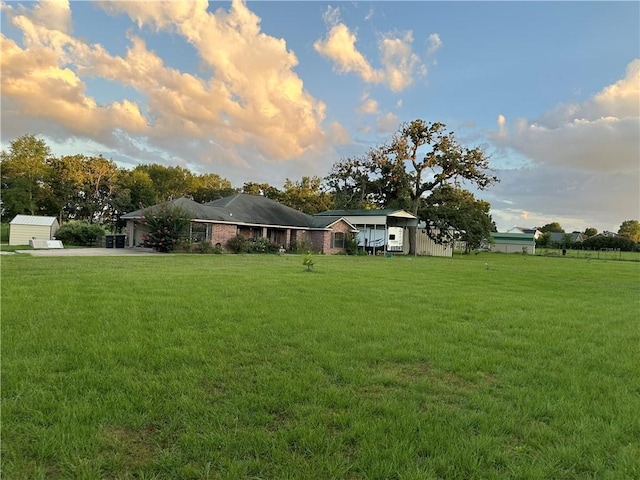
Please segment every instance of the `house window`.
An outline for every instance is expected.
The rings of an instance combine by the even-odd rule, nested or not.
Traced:
[[[332,233],[331,242],[331,248],[343,248],[343,250],[346,246],[346,236],[344,232],[334,232]]]

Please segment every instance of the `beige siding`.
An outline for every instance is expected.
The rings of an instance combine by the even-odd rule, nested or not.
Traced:
[[[48,240],[52,239],[52,228],[48,226],[43,226],[23,225],[15,224],[10,226],[9,245],[28,245],[30,240],[33,238]]]
[[[453,249],[451,244],[438,244],[431,239],[423,229],[417,229],[416,248],[416,255],[424,256],[428,256],[451,257],[453,254]],[[409,249],[408,244],[409,240],[408,231],[404,241],[405,245],[403,250],[408,251]]]

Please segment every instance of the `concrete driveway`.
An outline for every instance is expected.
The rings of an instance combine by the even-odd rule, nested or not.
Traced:
[[[34,256],[130,256],[134,255],[138,256],[163,255],[151,249],[135,247],[137,248],[75,248],[53,249],[19,250],[15,251],[18,253],[28,254]]]

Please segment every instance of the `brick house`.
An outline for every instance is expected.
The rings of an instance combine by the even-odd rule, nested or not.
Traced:
[[[357,229],[345,219],[339,216],[315,217],[286,206],[260,195],[238,194],[201,204],[187,198],[181,198],[168,202],[174,206],[179,207],[189,212],[192,218],[189,229],[189,237],[195,242],[207,241],[214,245],[225,247],[229,240],[239,235],[251,239],[266,238],[273,244],[288,249],[292,243],[309,242],[313,251],[329,254],[344,253],[349,235],[357,233]],[[139,222],[145,213],[142,209],[121,216],[127,223],[126,229],[129,247],[140,245],[147,230]],[[158,208],[157,204],[150,209]]]

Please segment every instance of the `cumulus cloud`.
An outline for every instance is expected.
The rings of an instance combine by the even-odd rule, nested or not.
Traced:
[[[33,18],[39,23],[53,30],[58,30],[62,32],[69,33],[72,25],[71,12],[68,0],[50,0],[38,3],[33,10]]]
[[[378,113],[378,109],[379,105],[377,101],[364,95],[361,105],[357,109],[358,113],[371,114],[369,115]]]
[[[518,117],[510,126],[502,115],[498,120],[499,131],[493,133],[492,138],[496,145],[512,149],[525,155],[536,163],[561,166],[592,171],[612,173],[624,173],[637,172],[640,155],[640,59],[636,59],[628,65],[625,77],[612,85],[606,87],[582,103],[562,104],[538,118],[533,120]]]
[[[399,121],[397,116],[391,112],[387,112],[376,119],[376,128],[377,132],[382,133],[389,133],[395,131],[398,127]]]
[[[415,78],[426,75],[427,70],[417,54],[413,52],[413,32],[406,32],[402,34],[390,33],[382,36],[378,43],[380,58],[381,68],[374,68],[369,61],[356,47],[357,37],[344,23],[328,24],[330,28],[325,38],[314,42],[314,48],[319,54],[329,59],[333,64],[334,71],[342,74],[353,73],[359,76],[364,82],[374,84],[384,84],[394,92],[400,92],[414,83]],[[335,19],[335,15],[331,14],[328,18]]]
[[[618,81],[601,89],[581,103],[563,103],[534,119],[518,118],[512,121],[499,114],[497,121],[497,130],[490,134],[491,139],[507,158],[519,158],[527,161],[518,163],[526,167],[504,169],[497,172],[501,182],[483,195],[492,205],[492,215],[501,230],[526,221],[526,226],[542,225],[557,220],[564,228],[582,230],[590,226],[615,231],[624,219],[640,217],[640,59],[635,59],[627,67],[624,76]]]
[[[209,76],[199,76],[168,67],[160,56],[147,48],[145,40],[133,33],[129,34],[130,45],[124,56],[112,55],[102,45],[90,44],[72,35],[71,12],[67,1],[39,2],[30,9],[7,7],[7,16],[23,35],[22,46],[2,34],[2,77],[3,123],[52,120],[69,135],[84,136],[111,148],[121,148],[127,143],[135,151],[134,144],[151,140],[167,151],[168,156],[181,157],[188,143],[207,145],[211,137],[224,148],[250,146],[266,162],[294,159],[326,145],[329,139],[322,127],[326,105],[309,95],[294,69],[299,61],[284,40],[267,35],[260,30],[260,19],[239,0],[233,1],[229,10],[220,9],[213,13],[208,12],[207,0],[185,2],[108,2],[100,5],[111,14],[125,13],[141,29],[178,34],[187,41],[213,73]],[[102,106],[88,93],[86,81],[91,78],[107,80],[136,90],[136,99],[124,98]]]
[[[333,122],[329,124],[328,130],[330,138],[332,139],[332,144],[337,145],[344,145],[350,142],[351,138],[349,132],[338,122]]]

